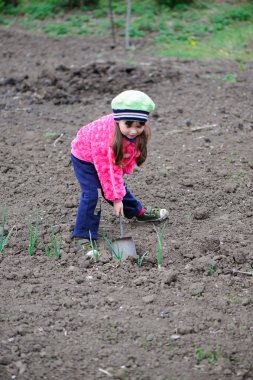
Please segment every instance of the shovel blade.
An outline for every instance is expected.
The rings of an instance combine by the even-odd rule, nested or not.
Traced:
[[[116,253],[120,255],[122,252],[122,260],[124,260],[128,257],[130,256],[136,258],[138,257],[136,250],[135,244],[132,238],[133,237],[124,237],[118,239],[113,242],[112,241],[112,246]]]

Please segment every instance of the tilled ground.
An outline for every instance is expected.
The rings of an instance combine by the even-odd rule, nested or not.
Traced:
[[[61,39],[49,39],[39,34],[31,34],[18,30],[1,28],[0,33],[1,68],[0,89],[1,130],[0,139],[1,181],[0,206],[1,216],[7,208],[6,233],[15,224],[12,236],[0,257],[1,268],[0,333],[0,379],[72,379],[190,380],[207,379],[253,379],[253,328],[252,315],[253,307],[252,276],[231,273],[235,270],[249,273],[253,271],[253,191],[252,187],[253,167],[252,139],[253,135],[253,65],[216,61],[187,61],[154,57],[145,46],[137,43],[137,49],[126,54],[120,46],[112,50],[107,39],[72,37]],[[101,261],[95,264],[76,251],[70,238],[78,203],[79,191],[70,163],[70,143],[80,127],[110,111],[110,100],[121,91],[135,87],[147,92],[158,105],[151,119],[152,137],[147,165],[126,179],[131,191],[146,205],[157,205],[169,209],[170,219],[165,231],[163,245],[163,267],[158,271],[156,262],[157,238],[152,225],[141,225],[133,221],[126,224],[126,232],[134,238],[139,256],[147,253],[140,268],[134,260],[118,264],[113,260],[100,236]],[[39,220],[39,239],[45,244],[50,244],[52,224],[58,237],[61,230],[63,239],[60,259],[48,259],[41,244],[36,245],[33,256],[28,256],[29,224],[36,221],[36,214]],[[117,222],[110,207],[103,202],[102,229],[110,239],[119,235]]]

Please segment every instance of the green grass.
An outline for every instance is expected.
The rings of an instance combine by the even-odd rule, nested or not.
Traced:
[[[135,39],[148,37],[151,42],[147,50],[161,56],[170,56],[197,59],[232,59],[242,63],[253,59],[253,30],[252,26],[253,20],[253,3],[245,0],[233,4],[211,0],[207,2],[197,0],[191,5],[177,7],[173,9],[164,6],[160,6],[156,0],[137,0],[132,3],[132,9],[130,30],[131,44],[135,45]],[[110,36],[110,22],[108,16],[108,2],[103,0],[95,8],[82,8],[69,10],[66,6],[66,2],[58,0],[37,1],[23,0],[17,8],[8,7],[3,10],[0,19],[0,23],[9,27],[16,24],[31,30],[40,29],[50,36],[63,37],[67,35],[91,35]],[[113,6],[116,37],[124,37],[125,23],[126,1],[122,0],[117,1],[113,0]]]
[[[252,25],[246,25],[240,26],[238,25],[233,27],[229,26],[224,30],[215,32],[204,38],[192,37],[189,35],[187,40],[187,35],[181,34],[181,39],[174,40],[170,40],[168,35],[167,41],[158,38],[158,42],[162,44],[163,48],[157,46],[157,52],[159,55],[170,56],[175,56],[183,58],[197,58],[227,59],[231,59],[245,61],[249,61],[253,59],[253,51],[249,47],[252,42],[253,44],[253,30]]]
[[[198,364],[200,364],[203,360],[207,360],[209,364],[214,364],[219,361],[219,360],[221,357],[221,351],[219,347],[217,347],[212,350],[208,351],[203,351],[205,350],[201,347],[197,347],[196,350],[196,356]]]
[[[232,177],[232,178],[237,179],[243,178],[246,174],[243,170],[238,170]]]

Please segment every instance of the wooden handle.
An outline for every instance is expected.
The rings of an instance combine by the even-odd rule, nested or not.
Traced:
[[[119,217],[120,229],[120,237],[122,238],[124,235],[124,230],[123,221],[123,217],[121,216]]]

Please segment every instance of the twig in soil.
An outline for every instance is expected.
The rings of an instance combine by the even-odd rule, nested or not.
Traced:
[[[60,133],[62,134],[54,141],[53,146],[56,146],[57,142],[63,137],[64,133]]]
[[[110,377],[113,377],[113,375],[109,372],[106,370],[99,368],[98,370],[103,373]]]
[[[206,125],[202,125],[204,126],[190,128],[191,133],[192,132],[196,132],[207,129],[211,129],[217,127],[217,124],[208,124]]]
[[[231,273],[235,275],[239,274],[247,276],[249,276],[253,277],[253,272],[247,272],[241,271],[234,269],[232,269]]]

